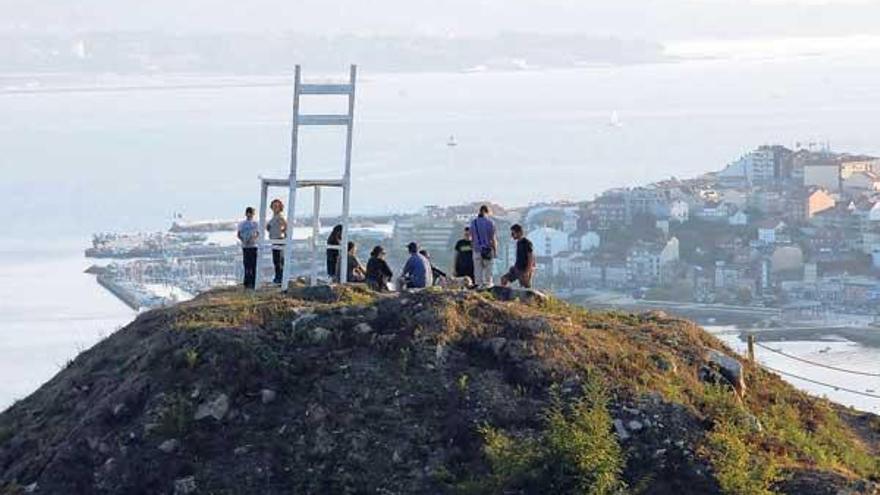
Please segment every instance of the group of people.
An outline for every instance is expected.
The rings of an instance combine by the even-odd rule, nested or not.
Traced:
[[[436,285],[463,288],[485,288],[493,285],[493,266],[499,250],[495,224],[491,219],[492,213],[488,205],[483,205],[474,219],[464,228],[462,237],[454,246],[455,256],[453,276],[449,275],[432,264],[430,254],[415,242],[407,244],[408,257],[397,280],[385,257],[387,253],[380,244],[372,249],[365,267],[357,257],[357,243],[349,241],[346,247],[348,282],[365,283],[377,291],[424,288]],[[514,224],[510,229],[510,235],[516,242],[516,253],[515,262],[501,278],[500,282],[503,287],[517,281],[522,288],[530,288],[536,264],[532,243],[526,238],[522,225]],[[260,226],[254,219],[255,209],[249,206],[245,211],[245,219],[238,226],[237,236],[243,249],[244,277],[244,287],[254,289],[256,280],[256,264],[260,234]],[[282,282],[284,262],[284,241],[288,233],[288,226],[283,214],[284,204],[276,198],[270,205],[273,215],[265,226],[271,243],[275,285]],[[327,239],[326,262],[326,271],[331,280],[339,282],[341,269],[341,247],[343,235],[343,225],[335,225]]]

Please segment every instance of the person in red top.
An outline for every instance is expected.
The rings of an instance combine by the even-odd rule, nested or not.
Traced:
[[[506,286],[517,280],[522,288],[531,288],[531,282],[535,269],[535,260],[532,242],[526,238],[522,226],[517,223],[510,227],[511,236],[516,242],[516,257],[515,264],[510,268],[508,272],[501,277],[501,285]]]

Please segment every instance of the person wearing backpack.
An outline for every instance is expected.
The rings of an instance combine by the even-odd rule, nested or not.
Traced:
[[[474,275],[474,284],[479,288],[486,288],[493,285],[493,261],[496,256],[497,242],[495,226],[491,219],[491,209],[486,205],[482,205],[479,210],[478,216],[471,222],[470,229],[473,245]]]

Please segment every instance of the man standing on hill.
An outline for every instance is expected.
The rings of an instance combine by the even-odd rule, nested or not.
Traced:
[[[516,258],[515,263],[501,279],[501,285],[506,286],[517,280],[522,288],[531,288],[531,280],[536,266],[533,250],[533,245],[531,241],[525,237],[523,229],[520,224],[515,224],[510,228],[511,236],[516,242]]]
[[[270,208],[273,212],[273,216],[267,224],[266,228],[269,233],[270,240],[275,241],[286,239],[287,229],[287,222],[283,215],[284,206],[282,201],[278,199],[274,199],[270,204]],[[274,268],[274,284],[282,284],[284,260],[284,244],[272,243],[272,256]]]
[[[237,237],[241,243],[243,255],[244,277],[244,284],[245,288],[254,289],[256,282],[256,266],[258,250],[257,244],[259,236],[260,228],[257,222],[253,220],[255,211],[253,207],[247,207],[245,211],[246,219],[238,224]]]
[[[470,224],[470,230],[473,242],[474,284],[479,288],[485,288],[493,285],[493,262],[496,255],[497,245],[495,226],[490,218],[492,210],[486,205],[481,205],[478,215]]]
[[[464,227],[463,238],[457,241],[454,248],[455,252],[454,273],[454,277],[468,277],[472,282],[474,279],[474,260],[473,253],[472,238],[469,227]]]

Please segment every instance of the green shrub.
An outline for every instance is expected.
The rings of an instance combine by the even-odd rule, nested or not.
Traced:
[[[484,443],[483,451],[489,463],[492,473],[492,480],[491,484],[494,489],[502,489],[506,486],[520,486],[527,483],[529,479],[535,476],[535,471],[542,455],[538,442],[529,438],[523,438],[515,439],[499,430],[485,425],[480,430]]]
[[[181,393],[176,393],[167,398],[159,416],[159,423],[158,432],[164,436],[170,438],[183,436],[189,431],[192,421],[194,409],[192,403]]]
[[[559,494],[606,495],[618,493],[625,489],[621,476],[624,465],[623,453],[611,428],[612,419],[607,409],[607,398],[602,388],[592,382],[587,385],[585,396],[567,407],[556,397],[546,414],[547,427],[537,438],[513,437],[489,426],[480,429],[484,442],[483,449],[491,470],[491,491],[497,493],[512,489],[522,489],[528,492],[536,490]]]
[[[616,493],[624,486],[620,478],[624,465],[622,451],[611,428],[612,419],[607,409],[607,398],[603,389],[591,381],[587,386],[586,397],[575,403],[570,414],[565,414],[562,406],[557,400],[548,413],[548,429],[545,434],[550,465],[558,467],[575,481],[572,492],[593,495]]]
[[[709,458],[714,470],[715,477],[724,492],[731,495],[769,495],[774,493],[770,488],[779,478],[777,466],[768,456],[757,454],[755,449],[744,441],[745,433],[742,428],[727,420],[723,420],[714,426],[712,431],[707,435],[707,445],[709,453]]]

